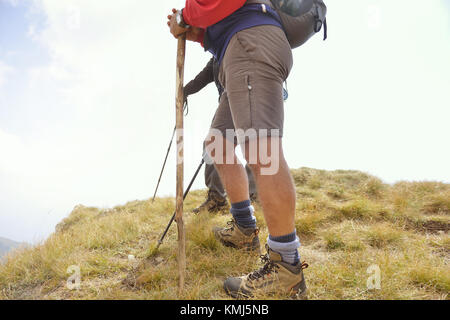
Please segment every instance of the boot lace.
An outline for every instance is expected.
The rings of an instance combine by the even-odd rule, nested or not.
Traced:
[[[266,275],[270,274],[273,272],[277,273],[279,268],[280,268],[278,264],[277,264],[271,260],[270,259],[268,254],[264,255],[261,255],[260,257],[263,264],[264,262],[264,266],[258,270],[253,272],[248,275],[248,279],[251,280],[256,280],[260,278],[264,279]],[[309,265],[304,261],[303,261],[301,265],[301,270],[308,268]]]
[[[223,230],[226,232],[231,232],[233,231],[235,227],[235,223],[234,220],[231,220],[227,222],[227,226],[229,226]]]
[[[264,262],[264,266],[258,270],[253,272],[248,275],[248,279],[251,280],[257,280],[261,278],[263,278],[264,279],[266,275],[270,274],[273,272],[277,273],[279,268],[280,267],[269,258],[268,254],[264,255],[261,255],[260,257],[263,264]]]

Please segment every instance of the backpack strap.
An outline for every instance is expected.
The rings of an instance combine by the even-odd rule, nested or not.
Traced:
[[[327,40],[327,23],[326,19],[325,12],[323,12],[323,8],[318,4],[316,3],[314,4],[315,10],[314,15],[315,21],[314,30],[316,33],[320,32],[320,31],[323,25],[324,31],[324,36],[323,40]]]
[[[247,0],[246,4],[265,4],[273,7],[272,2],[269,0]]]

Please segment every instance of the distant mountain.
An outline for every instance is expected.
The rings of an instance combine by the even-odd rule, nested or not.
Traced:
[[[13,249],[18,247],[19,246],[23,244],[12,240],[0,237],[0,258],[1,258],[8,252]]]

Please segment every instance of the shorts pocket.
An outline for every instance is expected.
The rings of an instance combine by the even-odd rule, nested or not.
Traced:
[[[249,128],[253,127],[253,122],[252,115],[253,109],[252,100],[252,95],[253,89],[250,77],[250,75],[246,75],[245,77],[247,88],[248,100],[249,118]]]
[[[240,76],[235,77],[230,81],[227,82],[229,87],[227,92],[229,101],[230,108],[235,128],[240,129],[246,130],[252,127],[252,123],[253,93],[253,88],[252,79],[249,74],[245,74]]]

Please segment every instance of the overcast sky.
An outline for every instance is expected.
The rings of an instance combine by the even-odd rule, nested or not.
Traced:
[[[181,8],[184,1],[104,0],[0,0],[0,236],[30,242],[44,239],[76,204],[101,207],[111,207],[131,200],[150,198],[153,192],[174,124],[176,42],[169,34],[164,21],[172,6]],[[450,116],[450,0],[328,0],[329,39],[323,43],[318,35],[304,46],[294,51],[294,67],[288,82],[290,97],[285,106],[286,114],[284,145],[289,165],[294,168],[303,166],[325,169],[357,169],[373,174],[390,183],[402,180],[434,180],[450,182],[449,120]],[[203,91],[190,99],[190,110],[185,122],[186,183],[190,179],[201,158],[202,143],[217,105],[217,91],[212,83]],[[187,48],[185,77],[188,81],[201,70],[211,57],[199,45],[191,43]],[[172,152],[160,189],[160,195],[173,195],[175,190],[175,160]],[[201,176],[193,187],[205,188]]]

